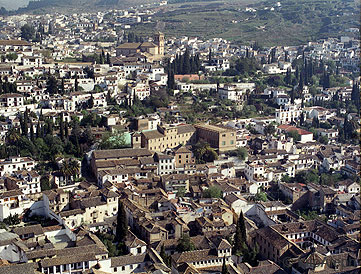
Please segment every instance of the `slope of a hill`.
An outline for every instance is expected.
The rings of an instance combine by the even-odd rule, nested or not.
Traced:
[[[138,25],[135,32],[139,35],[144,35],[154,28],[164,32],[168,35],[177,35],[196,36],[204,38],[220,37],[242,43],[256,41],[262,45],[297,45],[322,38],[343,36],[347,28],[360,27],[360,0],[269,0],[265,1],[249,0],[221,0],[208,2],[188,2],[169,5],[155,15],[153,24],[144,25]]]
[[[33,0],[24,8],[20,8],[17,13],[28,13],[26,12],[44,13],[50,11],[68,12],[72,12],[76,11],[81,12],[92,10],[97,10],[109,8],[125,8],[136,5],[140,4],[144,4],[153,2],[157,2],[157,0],[95,0]]]

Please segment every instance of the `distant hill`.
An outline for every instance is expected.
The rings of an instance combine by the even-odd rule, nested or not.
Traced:
[[[153,2],[157,2],[157,0],[96,0],[31,0],[27,6],[28,7],[18,9],[18,13],[33,12],[47,12],[48,10],[68,12],[77,11],[83,11],[96,10],[104,8],[124,8],[135,5],[149,3]]]

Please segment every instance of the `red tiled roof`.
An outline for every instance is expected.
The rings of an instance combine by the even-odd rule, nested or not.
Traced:
[[[280,128],[278,129],[284,130],[288,132],[295,131],[299,134],[302,135],[308,135],[313,133],[293,126],[285,125],[281,125],[277,127]]]

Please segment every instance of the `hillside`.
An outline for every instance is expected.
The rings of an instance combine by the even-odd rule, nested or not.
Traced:
[[[196,36],[205,38],[220,37],[245,44],[250,41],[256,41],[262,45],[296,45],[326,37],[337,37],[345,33],[345,29],[360,26],[360,2],[356,0],[273,0],[264,1],[247,0],[198,2],[190,2],[186,0],[177,0],[185,3],[169,5],[158,13],[153,19],[154,23],[147,25],[138,25],[135,32],[139,35],[145,34],[155,28],[163,32],[167,35],[179,35]]]
[[[140,4],[153,3],[158,1],[156,0],[94,0],[38,0],[36,1],[34,0],[29,2],[28,6],[24,8],[18,9],[17,13],[25,13],[29,12],[40,13],[45,13],[51,11],[57,11],[66,13],[71,12],[77,11],[77,12],[93,10],[98,10],[110,8],[126,8]]]

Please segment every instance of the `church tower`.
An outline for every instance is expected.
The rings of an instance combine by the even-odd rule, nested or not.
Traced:
[[[158,47],[158,54],[162,56],[164,55],[164,34],[160,32],[159,32],[154,35],[154,42]]]

